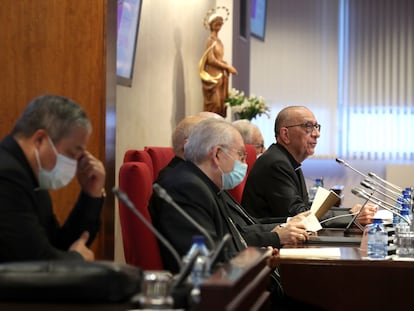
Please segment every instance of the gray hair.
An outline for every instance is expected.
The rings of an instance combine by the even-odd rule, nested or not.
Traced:
[[[241,135],[243,139],[245,144],[253,144],[253,129],[255,126],[249,120],[245,119],[241,119],[241,120],[234,121],[232,124],[234,125]]]
[[[184,148],[185,155],[185,159],[197,164],[201,163],[207,159],[212,149],[218,145],[229,146],[234,142],[234,134],[238,135],[238,132],[232,124],[224,120],[211,118],[202,121],[196,125],[190,135],[187,143]]]
[[[66,97],[55,95],[42,95],[32,100],[29,104],[21,117],[16,123],[12,133],[13,135],[26,138],[32,136],[37,130],[42,129],[47,131],[52,141],[56,142],[69,135],[72,129],[76,127],[85,128],[91,131],[92,129],[91,123],[83,109],[74,101]]]

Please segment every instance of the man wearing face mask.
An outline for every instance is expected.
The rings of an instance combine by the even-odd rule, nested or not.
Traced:
[[[208,119],[197,123],[192,129],[184,149],[184,159],[178,162],[159,177],[157,181],[181,207],[207,231],[217,244],[229,232],[232,236],[232,242],[229,247],[229,252],[221,260],[227,260],[248,246],[271,246],[277,248],[286,243],[296,243],[305,241],[308,237],[304,227],[300,222],[306,215],[299,215],[292,220],[284,227],[277,226],[275,222],[285,222],[286,218],[275,219],[274,223],[264,224],[259,223],[247,213],[231,196],[226,190],[233,188],[241,182],[246,174],[247,166],[244,162],[246,157],[244,142],[240,134],[234,126],[224,120]],[[186,254],[192,244],[192,236],[200,234],[182,215],[164,201],[153,195],[150,206],[151,216],[154,224],[172,244],[181,256]],[[166,269],[175,272],[179,270],[168,251],[161,249],[163,261]]]
[[[15,261],[67,259],[65,260],[94,260],[94,254],[88,247],[96,236],[100,226],[100,213],[102,208],[105,179],[105,170],[101,162],[85,149],[91,133],[91,123],[82,108],[72,100],[61,96],[45,95],[34,99],[28,106],[10,134],[0,144],[0,262]],[[81,188],[81,192],[74,207],[65,223],[60,227],[54,214],[48,190],[61,188],[69,183],[76,174]]]

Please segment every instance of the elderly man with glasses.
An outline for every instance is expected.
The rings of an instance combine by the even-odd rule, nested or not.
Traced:
[[[320,136],[321,125],[317,121],[313,113],[304,106],[289,106],[280,111],[275,120],[275,131],[276,143],[272,144],[262,156],[258,158],[248,176],[243,195],[242,204],[250,214],[258,218],[281,217],[290,217],[310,209],[308,195],[305,180],[301,168],[302,162],[308,157],[314,154],[317,141]],[[356,220],[363,225],[370,223],[376,211],[375,207],[371,205],[365,207]],[[347,217],[343,217],[334,222],[326,225],[333,226],[344,226],[351,220]],[[343,209],[337,213],[356,213],[362,207],[358,204],[350,209]]]

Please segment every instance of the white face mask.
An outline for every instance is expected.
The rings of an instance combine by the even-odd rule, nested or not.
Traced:
[[[62,187],[68,184],[72,180],[76,173],[77,165],[77,161],[69,158],[65,156],[58,153],[53,143],[49,137],[47,137],[57,157],[56,163],[55,167],[51,170],[47,170],[41,167],[41,165],[38,151],[39,150],[35,149],[35,153],[36,159],[38,163],[38,173],[39,189],[57,189]]]

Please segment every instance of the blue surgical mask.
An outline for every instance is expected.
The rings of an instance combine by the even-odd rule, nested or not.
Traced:
[[[247,164],[243,163],[242,162],[238,160],[234,160],[234,166],[232,171],[228,173],[223,173],[221,169],[222,168],[219,168],[222,173],[222,189],[225,190],[232,189],[234,188],[241,183],[246,175],[247,169]]]

